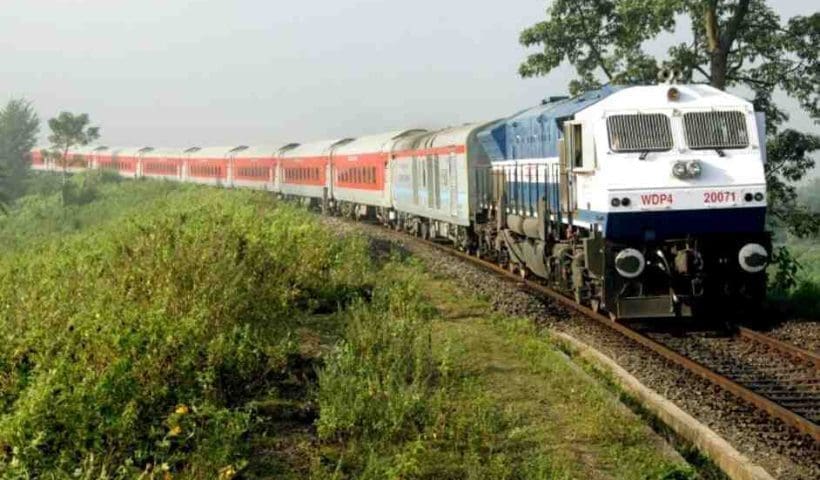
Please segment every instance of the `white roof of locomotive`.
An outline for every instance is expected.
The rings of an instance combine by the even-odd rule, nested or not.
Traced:
[[[335,153],[342,155],[373,153],[389,151],[393,149],[397,140],[416,134],[426,133],[425,129],[406,129],[404,130],[395,131],[384,133],[359,137],[354,140],[339,147]]]
[[[341,139],[327,140],[308,143],[300,145],[285,152],[281,155],[284,158],[318,157],[328,155],[332,148],[353,141],[353,138],[343,138]]]
[[[627,87],[619,90],[577,113],[576,118],[581,119],[586,118],[593,119],[614,112],[632,113],[674,109],[686,110],[691,109],[707,110],[712,109],[724,109],[729,108],[750,111],[754,110],[751,102],[744,99],[708,85],[696,85],[660,84],[655,85]],[[670,87],[678,90],[680,97],[676,100],[669,100],[667,96]]]

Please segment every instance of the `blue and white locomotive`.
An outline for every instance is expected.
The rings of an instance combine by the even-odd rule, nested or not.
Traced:
[[[478,186],[490,190],[493,201],[486,223],[477,225],[479,249],[513,269],[542,277],[595,309],[603,308],[618,318],[689,316],[730,297],[759,300],[765,292],[765,269],[770,253],[770,240],[765,228],[766,195],[764,171],[765,153],[764,119],[749,102],[706,85],[664,85],[604,88],[573,98],[552,98],[541,105],[492,124],[478,136],[492,163],[491,183]]]
[[[620,318],[691,316],[717,303],[736,305],[727,298],[759,300],[765,294],[765,269],[772,248],[765,228],[764,121],[749,102],[706,85],[669,85],[608,87],[573,98],[552,98],[537,106],[501,120],[430,131],[415,128],[367,137],[273,147],[235,147],[171,149],[91,147],[88,151],[69,152],[68,167],[113,169],[128,177],[150,176],[229,187],[258,188],[297,198],[330,214],[366,217],[422,237],[448,239],[461,249],[484,256],[525,275],[535,275],[587,305]],[[45,149],[32,151],[32,167],[50,171],[57,167]]]

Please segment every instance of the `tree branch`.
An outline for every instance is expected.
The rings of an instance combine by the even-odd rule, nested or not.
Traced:
[[[711,75],[704,70],[700,65],[695,65],[694,68],[699,72],[702,74],[711,82]]]
[[[596,59],[599,66],[604,72],[610,82],[613,77],[611,73],[605,65],[603,58],[600,52],[593,42],[590,39],[586,17],[580,10],[577,3],[570,3],[573,5],[575,13],[581,20],[583,28],[583,39]]]
[[[720,37],[720,47],[726,51],[728,51],[736,38],[739,30],[749,10],[750,0],[739,0],[738,4],[732,17],[729,21],[723,33]]]

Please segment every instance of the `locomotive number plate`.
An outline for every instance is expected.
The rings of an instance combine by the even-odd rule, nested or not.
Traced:
[[[732,205],[737,203],[740,198],[740,193],[735,191],[721,190],[710,190],[701,192],[703,204],[707,206],[724,205]]]
[[[665,207],[672,206],[675,202],[675,196],[671,193],[649,193],[649,194],[640,194],[640,202],[643,207]]]

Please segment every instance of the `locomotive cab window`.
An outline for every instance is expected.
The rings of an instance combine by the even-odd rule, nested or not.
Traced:
[[[709,111],[707,112],[688,112],[683,115],[686,141],[690,149],[723,149],[744,148],[748,147],[748,137],[744,113],[737,111]]]
[[[610,147],[614,152],[635,152],[666,151],[672,149],[673,143],[669,117],[663,114],[628,114],[624,115],[612,115],[607,118],[607,128]]]

